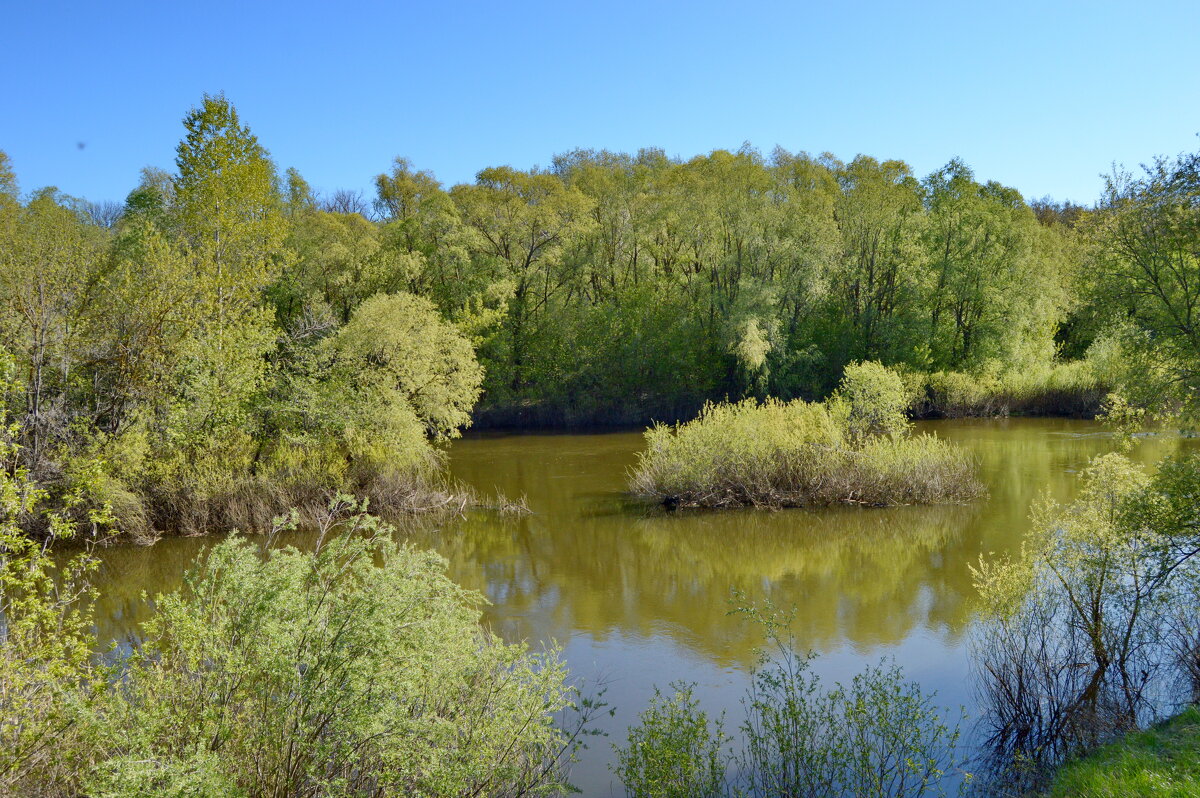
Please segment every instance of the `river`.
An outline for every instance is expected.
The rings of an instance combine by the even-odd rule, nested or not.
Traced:
[[[663,513],[624,495],[626,472],[643,444],[639,433],[469,435],[450,446],[451,475],[482,493],[526,498],[531,514],[512,518],[481,511],[430,528],[426,524],[404,533],[448,557],[452,579],[487,596],[486,622],[503,637],[536,645],[557,643],[586,693],[601,689],[615,713],[599,723],[609,737],[592,737],[571,779],[589,796],[622,795],[609,770],[612,749],[658,687],[679,679],[695,683],[705,709],[727,713],[726,730],[734,731],[759,635],[743,616],[729,614],[734,590],[755,602],[768,597],[779,607],[795,610],[793,630],[799,645],[819,653],[814,669],[828,680],[846,680],[865,665],[890,657],[926,689],[936,690],[938,703],[976,713],[967,650],[974,592],[968,567],[982,556],[1016,551],[1027,529],[1030,506],[1040,494],[1067,501],[1076,491],[1077,473],[1093,455],[1113,450],[1113,440],[1094,422],[1054,419],[924,421],[918,427],[969,448],[978,456],[989,497],[964,506]],[[100,551],[98,626],[105,639],[126,638],[147,614],[141,591],[153,594],[174,588],[188,566],[211,538],[170,538],[148,547],[122,546]],[[1133,457],[1148,464],[1193,441],[1147,436],[1134,448]]]

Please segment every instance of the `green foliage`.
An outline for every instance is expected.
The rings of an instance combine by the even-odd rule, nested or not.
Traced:
[[[0,149],[0,202],[15,202],[18,192],[18,185],[16,175],[12,168],[9,156]]]
[[[176,427],[201,433],[201,453],[231,445],[236,448],[247,427],[247,406],[265,378],[266,356],[274,337],[269,314],[259,307],[259,294],[272,278],[283,241],[284,229],[273,164],[257,139],[240,121],[235,108],[222,96],[205,96],[201,106],[192,110],[184,120],[186,135],[177,150],[178,177],[174,180],[173,221],[180,231],[195,278],[198,321],[193,336],[183,346],[180,378],[186,410],[172,423]]]
[[[235,538],[214,546],[177,594],[159,597],[142,646],[128,665],[122,697],[111,721],[132,730],[116,748],[112,771],[98,777],[111,788],[143,780],[144,760],[162,764],[172,775],[202,767],[253,795],[360,794],[364,789],[439,795],[553,787],[553,761],[566,742],[551,720],[569,701],[556,653],[532,654],[520,646],[508,646],[478,628],[480,599],[456,586],[444,576],[445,562],[435,555],[388,543],[371,518],[357,512],[313,553],[270,548],[261,557],[257,547]],[[205,751],[221,753],[220,758],[196,758]]]
[[[564,248],[591,225],[588,215],[591,202],[585,195],[549,174],[521,173],[506,166],[481,170],[474,186],[457,186],[451,194],[466,223],[477,233],[473,241],[476,254],[497,278],[510,280],[512,289],[504,338],[500,343],[505,368],[491,379],[504,378],[511,391],[525,387],[530,380],[530,363],[537,357],[531,345],[551,301],[567,289],[570,274],[561,268]],[[492,390],[504,390],[506,384],[497,382]]]
[[[706,405],[696,420],[674,426],[658,425],[646,431],[646,447],[630,479],[633,490],[676,506],[808,506],[845,502],[878,505],[960,501],[976,497],[983,491],[974,475],[975,464],[966,453],[929,435],[911,437],[901,434],[908,424],[901,411],[908,404],[902,378],[874,363],[849,369],[840,394],[828,403],[786,402],[771,399]]]
[[[40,474],[50,450],[67,439],[73,418],[67,399],[79,388],[80,366],[86,363],[88,337],[103,320],[96,308],[96,282],[102,270],[102,235],[69,206],[67,199],[45,189],[24,206],[0,208],[4,223],[0,228],[0,346],[14,357],[21,389],[8,408],[22,421],[26,460]]]
[[[457,436],[459,427],[470,423],[470,411],[478,397],[483,375],[470,344],[453,326],[441,320],[431,301],[401,293],[390,295],[377,295],[360,304],[349,322],[329,341],[328,350],[341,367],[348,368],[358,386],[396,393],[396,401],[410,406],[432,437],[440,438]]]
[[[877,436],[896,438],[904,434],[910,428],[906,412],[912,402],[901,374],[875,361],[847,364],[838,389],[830,401],[831,413],[846,413],[846,428],[852,439],[861,440]],[[844,404],[844,409],[837,407]]]
[[[1197,199],[1200,195],[1200,153],[1190,153],[1171,159],[1158,158],[1139,175],[1118,172],[1109,178],[1100,209],[1086,226],[1088,248],[1099,276],[1094,291],[1098,302],[1108,311],[1103,318],[1115,329],[1127,357],[1125,393],[1136,403],[1160,411],[1194,413],[1200,361],[1200,334],[1193,317],[1198,298],[1197,277],[1200,272],[1200,229]]]
[[[125,658],[116,657],[110,673],[90,663],[95,644],[84,578],[96,561],[86,558],[57,573],[45,551],[22,534],[14,519],[18,514],[44,511],[20,473],[0,485],[0,592],[4,621],[0,636],[0,787],[15,794],[127,796],[149,795],[331,796],[373,794],[417,794],[430,796],[548,794],[564,787],[562,766],[572,751],[570,735],[556,724],[559,714],[578,704],[556,650],[537,652],[503,642],[479,626],[481,597],[458,587],[445,576],[446,562],[437,555],[392,542],[391,533],[351,498],[338,497],[321,522],[315,551],[257,545],[235,536],[212,547],[194,566],[180,591],[155,598],[155,610]]]
[[[47,552],[46,546],[24,534],[30,523],[44,529],[48,539],[72,538],[76,529],[68,512],[78,506],[78,500],[60,510],[49,503],[47,492],[37,486],[18,459],[17,428],[0,414],[0,657],[0,794],[35,794],[29,786],[72,776],[74,770],[87,765],[77,746],[87,731],[77,714],[81,703],[86,702],[94,672],[90,659],[92,651],[91,610],[92,593],[86,579],[97,568],[97,560],[83,553],[60,565]],[[94,524],[108,523],[107,511],[104,507],[85,510]],[[0,386],[10,369],[4,358],[0,358]]]
[[[1021,764],[1021,777],[1038,781],[1047,766],[1092,748],[1154,717],[1157,708],[1151,698],[1168,683],[1182,681],[1194,694],[1196,652],[1194,614],[1197,598],[1197,528],[1193,499],[1200,479],[1195,459],[1168,460],[1152,478],[1119,453],[1097,457],[1081,475],[1080,498],[1065,506],[1046,501],[1034,511],[1035,530],[1019,558],[983,561],[974,572],[985,619],[973,643],[1001,762]]]
[[[808,668],[808,660],[787,649],[757,671],[747,701],[746,750],[738,765],[747,776],[749,795],[860,796],[917,796],[946,793],[943,780],[963,763],[954,754],[959,735],[958,726],[947,726],[943,711],[933,704],[933,696],[923,692],[918,684],[904,679],[902,671],[895,665],[872,666],[854,676],[849,683],[826,690]]]
[[[51,505],[70,511],[69,502],[111,506],[111,525],[131,535],[148,538],[157,530],[198,532],[236,527],[263,528],[286,506],[319,507],[331,491],[352,490],[371,497],[381,509],[419,509],[443,504],[432,443],[454,437],[469,420],[483,377],[470,343],[441,314],[454,314],[481,327],[500,324],[496,307],[464,307],[474,293],[445,293],[446,309],[401,291],[412,286],[433,293],[430,273],[446,284],[462,284],[444,269],[464,263],[463,228],[445,192],[426,190],[413,208],[444,210],[438,221],[393,218],[382,228],[358,215],[318,212],[311,190],[296,171],[288,172],[285,200],[269,155],[226,98],[208,95],[184,119],[185,135],[177,150],[176,175],[148,168],[113,223],[102,226],[80,210],[86,206],[47,188],[21,204],[8,178],[0,195],[0,347],[12,355],[16,381],[0,392],[0,411],[12,414],[16,457]],[[67,515],[91,533],[108,532],[76,511]],[[45,523],[30,515],[22,522],[30,533],[44,532]],[[459,256],[437,254],[456,240]]]
[[[503,329],[494,330],[479,351],[489,375],[484,404],[493,419],[556,422],[682,416],[715,398],[820,396],[831,391],[846,364],[865,359],[917,369],[977,369],[992,359],[1023,369],[1049,364],[1055,353],[1054,337],[1076,297],[1076,252],[1066,228],[1043,228],[1015,191],[979,182],[957,161],[921,184],[904,163],[861,157],[851,163],[777,151],[768,159],[748,147],[675,162],[652,150],[633,155],[578,150],[558,157],[551,175],[485,169],[473,186],[457,186],[450,194],[472,234],[438,250],[456,254],[463,241],[472,261],[458,279],[479,297],[485,284],[510,286]],[[407,228],[419,229],[416,197],[436,196],[436,186],[403,163],[380,183],[380,204],[405,217]],[[639,336],[637,361],[628,358],[630,334]],[[605,336],[610,329],[639,331]],[[428,218],[450,218],[440,209]]]
[[[941,417],[992,417],[1014,415],[1056,415],[1086,417],[1097,414],[1114,381],[1098,358],[1089,357],[1082,360],[1041,364],[1035,368],[1011,369],[994,361],[978,372],[941,371],[923,376],[912,411],[919,415]]]
[[[729,739],[723,734],[721,718],[711,723],[694,694],[694,685],[674,684],[672,696],[666,697],[656,689],[649,707],[639,715],[639,723],[630,728],[627,743],[616,747],[618,761],[614,770],[629,794],[641,798],[712,798],[723,794],[726,764],[721,748]]]
[[[119,215],[96,214],[93,207],[45,189],[22,201],[6,157],[0,164],[0,343],[17,358],[22,386],[3,399],[20,424],[21,456],[39,484],[65,494],[65,458],[86,447],[99,463],[130,528],[259,525],[281,508],[339,487],[386,499],[377,484],[426,469],[434,450],[415,439],[413,417],[431,442],[452,438],[471,418],[497,425],[629,424],[693,417],[707,401],[842,396],[829,405],[851,439],[903,432],[889,368],[901,372],[914,415],[1093,414],[1110,388],[1141,404],[1165,395],[1176,406],[1184,401],[1186,331],[1171,326],[1193,280],[1165,293],[1165,308],[1134,291],[1137,257],[1149,256],[1164,280],[1171,277],[1143,231],[1161,230],[1178,254],[1190,241],[1187,159],[1162,167],[1144,182],[1116,184],[1102,213],[1030,208],[1013,189],[980,180],[958,159],[921,180],[903,161],[741,149],[676,160],[660,152],[576,151],[557,156],[550,170],[482,169],[473,182],[448,189],[401,157],[375,179],[377,219],[319,209],[311,187],[295,169],[280,175],[264,147],[225,96],[206,96],[185,116],[173,174],[147,168]],[[879,418],[863,418],[853,392],[866,391]],[[388,341],[373,341],[376,323]]]

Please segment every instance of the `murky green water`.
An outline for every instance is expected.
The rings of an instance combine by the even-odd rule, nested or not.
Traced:
[[[821,654],[816,670],[831,679],[847,678],[866,664],[890,656],[949,706],[975,706],[966,649],[973,591],[967,565],[988,554],[1015,551],[1027,528],[1030,503],[1044,492],[1063,501],[1074,495],[1077,472],[1093,455],[1112,450],[1112,441],[1092,422],[1016,418],[1002,421],[940,421],[920,425],[977,453],[989,498],[964,506],[665,514],[624,498],[625,475],[641,446],[640,434],[477,436],[455,442],[449,462],[454,476],[483,492],[525,497],[534,514],[512,519],[484,513],[407,534],[447,556],[453,579],[488,596],[487,620],[504,638],[560,643],[573,672],[592,686],[602,682],[616,715],[603,721],[610,738],[595,738],[572,774],[585,795],[621,794],[608,771],[612,745],[646,704],[654,686],[681,679],[695,682],[707,708],[728,713],[733,728],[758,636],[742,617],[729,615],[731,591],[741,591],[752,600],[770,596],[780,607],[795,607],[797,640]],[[118,639],[127,636],[147,612],[141,595],[172,589],[207,539],[168,539],[150,547],[123,547],[104,550],[99,617],[102,635]],[[1151,437],[1138,444],[1133,456],[1148,463],[1193,442]]]

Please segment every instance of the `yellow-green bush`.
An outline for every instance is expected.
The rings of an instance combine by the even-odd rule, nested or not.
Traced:
[[[356,501],[340,496],[328,507],[315,552],[266,546],[234,536],[217,544],[199,559],[178,591],[155,598],[153,617],[139,628],[137,645],[108,665],[89,656],[97,648],[85,575],[96,563],[88,557],[64,571],[18,529],[14,515],[42,511],[23,479],[0,470],[0,700],[0,794],[30,796],[212,796],[539,795],[563,793],[574,733],[556,722],[578,702],[556,650],[532,651],[523,644],[507,644],[479,625],[482,597],[455,584],[446,576],[444,558],[391,540],[393,530],[365,514]]]
[[[961,501],[977,497],[984,490],[975,477],[975,463],[968,453],[931,435],[867,434],[852,431],[852,417],[843,402],[817,403],[749,400],[734,404],[707,404],[697,419],[680,425],[658,425],[645,432],[647,445],[631,478],[633,492],[659,499],[670,505],[706,507],[753,506],[800,506],[851,503],[883,505]]]
[[[897,436],[906,432],[909,423],[905,412],[911,403],[910,391],[903,376],[897,371],[886,367],[876,361],[855,362],[846,366],[839,386],[827,404],[835,414],[844,414],[846,430],[858,440],[876,435]]]

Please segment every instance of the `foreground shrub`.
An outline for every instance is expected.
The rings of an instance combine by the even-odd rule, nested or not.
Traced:
[[[629,730],[627,742],[616,750],[618,763],[614,769],[629,794],[646,798],[709,798],[723,794],[727,761],[722,748],[726,740],[721,719],[712,724],[695,697],[693,684],[675,684],[673,695],[665,696],[656,689],[650,705],[639,717],[639,723]]]
[[[981,495],[983,488],[975,477],[975,463],[969,453],[929,435],[908,436],[902,410],[906,400],[899,377],[864,387],[855,373],[829,403],[765,401],[706,405],[697,419],[677,426],[659,425],[646,431],[646,447],[632,476],[632,490],[672,505],[701,507],[756,506],[801,506],[849,503],[884,505],[965,501]]]
[[[883,664],[865,669],[848,683],[826,688],[809,667],[813,656],[798,652],[792,639],[783,637],[781,621],[752,607],[742,610],[766,628],[769,645],[760,655],[746,696],[742,751],[721,753],[725,739],[719,722],[712,727],[685,684],[667,700],[659,694],[629,733],[628,743],[617,748],[619,765],[616,770],[629,795],[699,798],[706,796],[802,796],[806,798],[836,798],[843,795],[912,797],[943,793],[953,780],[964,788],[971,778],[958,770],[963,762],[957,751],[959,728],[915,682],[906,681],[898,666]]]
[[[571,736],[554,722],[573,702],[557,652],[533,653],[522,645],[507,645],[479,627],[480,595],[459,588],[445,576],[445,561],[435,554],[392,543],[377,522],[348,500],[340,500],[325,521],[315,552],[259,546],[236,536],[217,544],[196,565],[178,592],[156,598],[156,611],[130,653],[107,668],[85,666],[48,648],[42,663],[23,662],[3,672],[2,697],[23,679],[58,689],[53,703],[74,735],[41,741],[57,760],[75,763],[72,768],[26,767],[27,755],[6,747],[0,754],[0,773],[22,772],[11,784],[18,794],[118,796],[166,795],[191,796],[505,795],[554,793],[565,786],[563,764],[571,752]],[[47,703],[7,703],[6,729],[44,721],[36,715]],[[56,659],[77,668],[65,683],[57,674]]]
[[[89,684],[92,648],[89,577],[98,562],[84,553],[60,565],[47,554],[45,546],[26,536],[23,527],[33,519],[50,539],[72,537],[77,526],[71,514],[80,508],[72,496],[63,508],[50,508],[45,490],[39,490],[27,471],[18,464],[18,447],[12,442],[17,430],[4,424],[0,415],[0,795],[58,795],[62,793],[44,787],[69,778],[86,764],[87,713],[79,711],[92,694]],[[103,509],[83,512],[98,524],[109,521]]]

